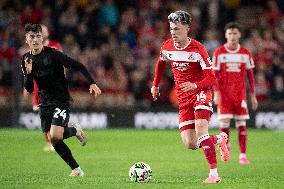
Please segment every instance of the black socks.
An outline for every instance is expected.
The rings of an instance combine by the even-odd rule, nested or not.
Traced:
[[[77,131],[75,127],[66,127],[64,128],[63,139],[67,139],[68,138],[76,135]]]
[[[59,141],[57,144],[53,145],[53,146],[55,150],[62,159],[69,165],[72,170],[80,166],[78,164],[76,161],[72,155],[72,154],[69,148],[63,141]],[[74,129],[76,130],[75,127]],[[65,134],[65,131],[64,132]]]

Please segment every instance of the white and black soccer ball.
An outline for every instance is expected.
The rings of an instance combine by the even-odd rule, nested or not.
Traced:
[[[129,172],[129,176],[131,181],[134,182],[138,182],[142,183],[144,182],[148,182],[150,181],[152,176],[152,172],[151,167],[147,164],[143,162],[137,162],[130,168]]]

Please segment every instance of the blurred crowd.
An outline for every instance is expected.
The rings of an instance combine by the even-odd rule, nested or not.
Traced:
[[[163,40],[169,38],[169,28],[167,18],[168,14],[175,10],[185,10],[190,12],[193,17],[190,36],[199,40],[205,45],[210,55],[220,45],[224,42],[224,36],[223,26],[230,21],[239,21],[242,26],[242,44],[252,51],[256,65],[255,72],[257,98],[261,102],[284,100],[284,3],[280,0],[255,1],[229,0],[126,0],[36,0],[20,1],[16,0],[0,0],[0,88],[10,88],[13,84],[13,64],[19,64],[19,57],[29,49],[25,44],[23,27],[27,23],[41,23],[48,27],[51,40],[60,42],[64,53],[86,65],[104,93],[121,94],[126,94],[132,97],[134,103],[148,104],[151,102],[150,89],[156,60]],[[173,94],[173,79],[170,71],[167,71],[161,83],[162,95],[158,103],[171,103]],[[82,75],[68,71],[67,75],[71,88],[78,90],[86,89],[86,84]]]

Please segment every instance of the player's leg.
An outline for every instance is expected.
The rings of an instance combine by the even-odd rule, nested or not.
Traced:
[[[70,176],[83,176],[84,174],[73,156],[71,151],[67,145],[63,142],[63,139],[64,127],[56,125],[52,125],[50,130],[51,140],[55,150],[58,154],[69,166],[72,170]]]
[[[240,152],[239,161],[240,164],[249,164],[250,162],[247,158],[246,154],[247,148],[247,133],[246,120],[236,120],[235,124],[238,131],[238,135],[239,149]]]
[[[247,133],[246,120],[250,118],[249,117],[246,100],[245,101],[244,99],[238,102],[237,101],[236,107],[235,124],[238,131],[238,138],[240,154],[239,159],[239,163],[242,164],[248,164],[250,163],[246,156],[247,148]]]
[[[184,144],[187,149],[190,149],[195,150],[198,148],[197,143],[197,139],[195,129],[195,123],[194,110],[192,106],[190,105],[189,100],[187,100],[183,103],[180,103],[179,106],[179,128],[183,144]]]
[[[194,150],[198,149],[197,142],[196,132],[195,129],[184,129],[186,130],[182,130],[180,134],[181,134],[182,141],[186,148],[189,149]]]
[[[219,148],[221,153],[222,159],[224,162],[229,160],[230,156],[230,149],[231,149],[229,141],[230,133],[230,121],[234,116],[234,105],[233,100],[229,99],[230,98],[226,96],[226,93],[221,93],[220,97],[220,101],[218,105],[218,114],[219,126],[219,130],[227,135],[227,148],[229,153],[228,154],[227,158],[223,158],[226,157],[222,155],[222,150],[219,145]]]
[[[58,107],[54,109],[53,114],[51,127],[50,132],[51,141],[53,146],[55,150],[58,154],[69,166],[72,170],[70,176],[83,176],[84,174],[83,172],[74,158],[70,149],[69,148],[63,141],[65,139],[76,135],[77,131],[75,128],[67,128],[68,123],[69,119],[69,113],[70,111],[68,106],[64,106],[66,107]]]
[[[231,120],[230,118],[227,118],[223,119],[219,119],[219,130],[227,135],[226,138],[227,136],[227,141],[226,145],[229,153],[228,152],[228,157],[224,159],[225,158],[221,158],[223,162],[229,161],[230,157],[230,154],[231,148],[229,140],[230,136],[230,124]],[[220,145],[219,147],[221,154],[222,152],[221,148],[220,150]],[[220,156],[224,157],[223,155]]]
[[[54,149],[51,143],[50,138],[49,132],[43,132],[43,136],[45,143],[46,143],[44,147],[44,151],[48,152],[49,151],[54,151]]]
[[[196,120],[195,121],[195,127],[197,138],[197,145],[202,148],[208,164],[210,170],[209,175],[209,177],[203,182],[208,184],[211,183],[217,183],[221,182],[221,180],[218,174],[217,167],[217,162],[215,146],[213,142],[213,141],[209,135],[208,129],[211,112],[207,110],[197,110],[195,113]]]

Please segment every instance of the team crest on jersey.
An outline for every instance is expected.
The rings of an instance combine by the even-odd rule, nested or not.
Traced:
[[[195,62],[196,61],[196,57],[194,53],[190,53],[190,51],[187,56],[189,62],[190,61]]]

